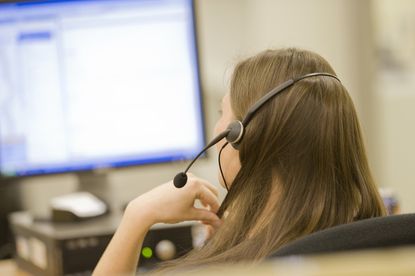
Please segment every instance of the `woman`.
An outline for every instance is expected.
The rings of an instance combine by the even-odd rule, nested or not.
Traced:
[[[219,178],[222,184],[229,186],[229,193],[220,207],[216,188],[206,181],[191,175],[185,187],[178,189],[170,182],[160,186],[130,202],[123,219],[111,242],[96,268],[95,274],[134,273],[144,236],[152,225],[159,222],[172,223],[188,220],[198,220],[208,225],[212,233],[208,242],[200,250],[195,250],[179,261],[172,261],[169,269],[179,269],[223,262],[253,261],[260,260],[287,243],[300,237],[322,229],[366,218],[384,215],[384,208],[372,178],[365,153],[357,117],[352,101],[345,88],[336,78],[327,76],[317,76],[302,79],[281,93],[259,110],[251,120],[237,149],[231,146],[224,147],[221,162],[224,175]],[[259,98],[283,82],[311,73],[320,72],[335,74],[328,62],[315,53],[297,49],[267,50],[236,65],[231,81],[230,92],[224,98],[222,104],[223,113],[215,128],[216,133],[225,130],[231,121],[242,119]],[[202,209],[193,207],[197,198],[208,208]],[[221,220],[217,214],[227,213],[227,217]],[[216,145],[221,149],[223,141]]]

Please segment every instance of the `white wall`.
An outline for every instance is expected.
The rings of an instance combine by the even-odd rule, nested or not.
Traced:
[[[414,173],[415,167],[415,38],[415,3],[410,0],[397,0],[393,1],[383,0],[372,1],[372,9],[375,39],[374,47],[378,54],[375,75],[375,81],[373,99],[377,104],[374,111],[376,128],[374,134],[378,141],[377,146],[379,162],[378,178],[381,185],[393,189],[401,203],[402,212],[415,212],[415,177]]]
[[[370,2],[357,0],[315,0],[311,1],[295,0],[288,1],[278,0],[196,0],[201,64],[202,84],[204,92],[208,137],[212,137],[211,130],[217,117],[218,103],[227,89],[225,76],[228,69],[239,59],[268,48],[295,46],[316,51],[326,58],[333,66],[353,97],[362,119],[362,124],[368,140],[371,140],[373,112],[371,102],[371,73],[372,67],[370,27]],[[184,168],[185,163],[179,164],[167,164],[119,170],[110,174],[112,196],[121,204],[156,185],[167,181]],[[46,210],[49,197],[74,190],[76,186],[76,177],[70,176],[43,177],[25,181],[22,186],[26,206],[40,212]],[[194,167],[193,172],[216,183],[216,154],[212,152],[209,158],[198,162]],[[376,157],[376,146],[369,142],[369,151]]]
[[[392,188],[400,202],[402,212],[415,212],[415,145],[415,86],[404,88],[396,79],[393,87],[384,80],[379,80],[379,86],[384,85],[378,89],[378,100],[379,104],[377,112],[379,120],[379,127],[378,131],[379,143],[379,153],[382,161],[380,165],[381,167],[379,177],[381,186]],[[410,88],[411,93],[400,94],[400,90],[405,90]]]

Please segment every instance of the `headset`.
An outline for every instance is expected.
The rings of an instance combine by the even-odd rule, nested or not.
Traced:
[[[205,146],[200,152],[191,162],[184,171],[177,174],[174,178],[173,183],[176,188],[182,188],[186,184],[188,179],[186,174],[190,168],[194,163],[203,153],[223,139],[225,138],[226,142],[219,151],[218,160],[220,171],[226,188],[229,192],[229,189],[226,183],[220,163],[220,154],[226,145],[231,144],[237,150],[244,135],[244,131],[247,126],[257,111],[272,99],[279,94],[299,81],[309,78],[320,76],[327,76],[335,79],[341,83],[340,79],[336,76],[332,74],[323,72],[315,72],[317,73],[312,73],[288,80],[274,88],[258,100],[248,111],[242,121],[236,120],[229,124],[226,130],[222,132],[212,139],[210,143]]]

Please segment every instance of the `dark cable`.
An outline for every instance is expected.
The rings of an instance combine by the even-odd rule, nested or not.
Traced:
[[[222,151],[229,143],[227,141],[221,148],[218,155],[218,162],[221,175],[222,178],[225,186],[227,190],[228,193],[229,191],[229,189],[226,181],[224,176],[221,164],[221,160],[220,159]]]
[[[177,188],[182,188],[187,182],[188,178],[186,174],[190,168],[199,157],[207,150],[211,147],[216,144],[222,139],[226,137],[229,133],[230,132],[229,128],[218,135],[204,148],[199,153],[191,162],[184,171],[179,173],[174,177],[173,182],[174,186]]]
[[[184,172],[184,173],[188,173],[187,172],[196,160],[208,149],[217,143],[225,137],[229,132],[229,130],[225,130],[217,136],[206,146],[202,150],[192,161],[187,167]]]

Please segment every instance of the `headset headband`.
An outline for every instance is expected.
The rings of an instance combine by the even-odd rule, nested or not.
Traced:
[[[274,88],[261,98],[248,110],[247,114],[242,121],[235,121],[230,124],[227,129],[215,137],[191,162],[187,167],[186,170],[176,175],[173,182],[176,188],[180,188],[184,186],[187,181],[187,177],[186,173],[194,163],[204,152],[224,138],[226,138],[227,141],[222,148],[220,152],[224,149],[223,148],[229,143],[235,148],[238,148],[239,143],[243,137],[245,128],[252,119],[256,112],[271,99],[286,89],[290,87],[297,82],[306,78],[318,76],[325,76],[334,78],[341,83],[338,77],[329,73],[319,72],[307,74],[293,79],[288,80]],[[220,171],[225,185],[228,189],[222,170],[219,162]],[[219,154],[220,159],[220,153]]]
[[[247,114],[242,121],[242,124],[245,128],[247,125],[251,120],[256,112],[265,104],[271,99],[277,95],[293,85],[297,82],[304,79],[317,76],[325,76],[334,78],[340,82],[341,83],[340,79],[336,76],[332,74],[328,73],[320,72],[315,72],[317,73],[312,73],[308,74],[292,79],[288,80],[274,88],[261,98],[248,110]]]

